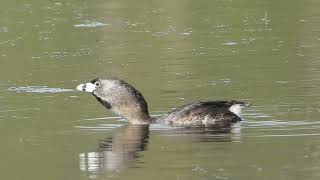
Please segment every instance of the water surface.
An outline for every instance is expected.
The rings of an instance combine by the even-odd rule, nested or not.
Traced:
[[[198,1],[183,0],[175,1],[130,1],[126,0],[64,1],[16,1],[3,0],[0,9],[0,134],[1,148],[0,179],[16,180],[99,179],[244,179],[319,179],[320,173],[319,87],[320,83],[319,67],[320,17],[319,2],[315,0],[288,1],[263,0],[253,1],[210,0]],[[157,125],[146,127],[124,126],[127,122],[99,105],[91,95],[74,91],[77,84],[100,76],[111,75],[127,80],[143,93],[149,104],[151,114],[156,116],[178,106],[198,100],[211,100],[234,99],[250,102],[251,106],[245,109],[242,116],[244,120],[227,131],[219,132],[206,129],[178,129]]]

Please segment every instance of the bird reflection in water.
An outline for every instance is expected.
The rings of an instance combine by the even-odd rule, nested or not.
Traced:
[[[95,152],[87,152],[79,154],[80,162],[80,170],[87,172],[118,172],[129,167],[131,165],[138,159],[141,154],[139,153],[145,150],[148,143],[149,133],[149,125],[134,125],[128,124],[119,128],[113,137],[107,138],[101,141],[98,146],[98,150]],[[183,137],[188,136],[189,141],[204,142],[239,142],[241,138],[241,127],[239,124],[227,127],[209,128],[190,128],[164,129],[157,132],[165,136],[179,136]]]
[[[128,124],[118,129],[116,133],[113,137],[102,140],[99,144],[98,150],[95,152],[87,152],[79,154],[80,164],[80,170],[90,172],[107,171],[120,171],[126,168],[139,157],[139,152],[144,151],[148,143],[149,133],[149,125],[132,125]]]

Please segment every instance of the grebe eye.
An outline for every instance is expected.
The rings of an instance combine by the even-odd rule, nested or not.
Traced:
[[[101,83],[100,85],[100,82],[96,81],[98,82],[95,82],[95,86],[98,87],[100,87]]]

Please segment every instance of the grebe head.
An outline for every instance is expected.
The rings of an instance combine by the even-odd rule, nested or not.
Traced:
[[[130,123],[135,124],[148,124],[151,119],[148,112],[148,106],[144,98],[141,93],[132,86],[124,81],[119,79],[111,78],[99,78],[91,80],[91,81],[77,86],[77,90],[88,92],[95,96],[98,101],[105,107],[120,115],[127,119]]]

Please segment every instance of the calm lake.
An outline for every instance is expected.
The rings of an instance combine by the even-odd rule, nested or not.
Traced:
[[[320,176],[320,60],[320,0],[254,0],[204,0],[200,1],[184,0],[171,1],[167,0],[84,0],[80,1],[72,0],[2,0],[0,8],[0,140],[0,180],[103,180],[108,179],[131,180],[151,179],[156,180],[230,180],[267,180],[271,179],[288,180],[318,180]],[[236,124],[227,132],[198,129],[176,129],[159,125],[147,127],[129,126],[127,122],[103,107],[90,94],[74,91],[78,84],[102,76],[113,76],[126,80],[142,92],[149,105],[151,115],[157,116],[178,106],[200,100],[225,100],[234,99],[248,102],[252,105],[244,109],[242,115],[243,121]]]

